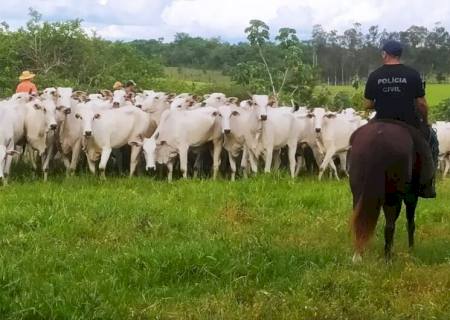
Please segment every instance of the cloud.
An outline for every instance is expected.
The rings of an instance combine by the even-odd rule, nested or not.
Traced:
[[[417,0],[338,0],[167,0],[135,0],[131,1],[113,0],[22,0],[19,7],[16,0],[3,0],[0,15],[0,21],[6,21],[13,27],[23,26],[28,18],[28,7],[32,7],[42,13],[44,19],[54,21],[81,18],[86,29],[95,29],[98,34],[109,39],[160,38],[171,39],[176,32],[187,32],[193,35],[208,37],[220,37],[226,40],[245,39],[244,30],[250,19],[261,19],[270,25],[273,34],[278,28],[287,26],[296,28],[303,37],[309,37],[313,24],[322,24],[326,30],[335,29],[341,32],[356,22],[362,23],[365,28],[375,24],[390,30],[402,30],[413,24],[433,28],[435,22],[439,21],[450,30],[450,2],[446,0],[431,0],[427,1]]]

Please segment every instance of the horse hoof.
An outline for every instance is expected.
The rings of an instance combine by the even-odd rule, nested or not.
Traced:
[[[354,253],[356,254],[353,255],[352,262],[355,264],[362,262],[362,258],[361,254]]]

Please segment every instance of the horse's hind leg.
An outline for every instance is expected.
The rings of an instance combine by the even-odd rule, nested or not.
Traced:
[[[418,197],[414,195],[407,195],[404,200],[406,208],[407,224],[408,238],[409,248],[412,249],[414,245],[415,220],[415,212],[418,200]]]
[[[401,203],[402,205],[401,199],[399,195],[389,195],[386,197],[386,201],[384,205],[383,204],[383,209],[385,216],[386,221],[384,233],[385,235],[385,245],[384,249],[385,253],[385,259],[390,261],[392,254],[393,237],[395,230],[395,224],[401,210]]]

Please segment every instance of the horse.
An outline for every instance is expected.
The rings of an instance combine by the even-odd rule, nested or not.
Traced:
[[[385,243],[384,248],[384,254],[387,261],[391,259],[396,220],[399,216],[404,201],[406,208],[408,239],[410,249],[414,246],[415,218],[415,213],[418,200],[418,188],[414,187],[418,184],[417,154],[415,150],[415,139],[406,125],[392,121],[374,121],[358,129],[351,138],[349,181],[353,198],[353,208],[352,229],[354,237],[355,253],[353,257],[353,262],[361,261],[363,252],[375,229],[380,212],[382,207],[386,222],[384,230]]]

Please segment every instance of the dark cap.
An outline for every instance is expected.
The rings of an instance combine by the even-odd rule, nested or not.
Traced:
[[[399,57],[402,55],[403,47],[401,43],[397,41],[393,40],[388,40],[383,46],[382,50],[386,52],[388,54],[394,56]]]

